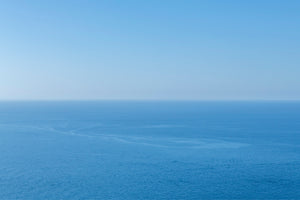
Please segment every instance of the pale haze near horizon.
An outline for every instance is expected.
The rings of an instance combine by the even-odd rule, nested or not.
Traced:
[[[199,100],[300,100],[300,38],[300,1],[294,1],[100,1],[29,1],[2,1],[0,8],[0,100],[71,100],[124,99],[152,99]]]

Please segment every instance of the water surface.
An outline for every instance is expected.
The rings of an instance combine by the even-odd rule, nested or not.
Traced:
[[[300,102],[133,102],[106,101],[101,102],[0,102],[0,199],[41,199],[45,200],[70,199],[175,199],[300,199]]]

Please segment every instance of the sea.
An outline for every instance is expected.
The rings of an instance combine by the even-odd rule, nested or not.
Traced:
[[[300,199],[300,102],[293,101],[151,101],[1,101],[0,106],[0,200],[113,200],[186,200],[243,199],[247,200],[258,199]]]

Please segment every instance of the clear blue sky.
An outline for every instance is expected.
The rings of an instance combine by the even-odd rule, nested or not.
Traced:
[[[222,0],[192,1],[161,0],[141,1],[122,0],[118,1],[82,0],[30,0],[24,1],[2,0],[0,6],[0,100],[17,99],[158,99],[212,100],[235,99],[300,99],[300,1],[255,0],[241,1]]]

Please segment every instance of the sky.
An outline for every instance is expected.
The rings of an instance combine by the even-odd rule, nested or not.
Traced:
[[[254,0],[243,1],[237,0],[194,0],[155,0],[147,1],[119,0],[42,0],[0,0],[0,100],[106,100],[110,99],[155,100],[300,100],[300,1]]]

